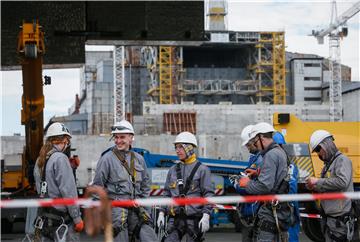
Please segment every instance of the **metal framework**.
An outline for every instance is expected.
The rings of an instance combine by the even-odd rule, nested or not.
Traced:
[[[123,46],[114,46],[114,66],[113,64],[114,68],[113,67],[114,73],[114,123],[118,122],[124,119],[125,119],[125,55],[125,47]]]
[[[329,65],[330,76],[329,91],[330,121],[342,121],[342,88],[341,84],[342,80],[341,75],[341,71],[340,48],[340,37],[337,35],[331,35],[329,39],[329,50],[330,54]]]
[[[272,42],[273,76],[273,94],[274,104],[286,104],[286,71],[285,48],[285,36],[284,32],[272,32]]]
[[[172,82],[172,75],[173,77],[172,68],[173,63],[172,60],[172,48],[174,47],[164,46],[160,46],[159,57],[159,74],[160,80],[159,78],[160,83],[159,87],[160,95],[160,104],[172,104],[172,95],[173,91]]]
[[[194,95],[198,94],[209,95],[228,95],[232,94],[247,95],[255,95],[257,91],[255,87],[255,80],[230,80],[218,79],[216,80],[184,80],[182,84],[182,90],[185,95]]]
[[[150,78],[149,89],[147,93],[152,99],[158,93],[159,89],[158,81],[159,71],[157,66],[158,62],[157,60],[158,58],[158,48],[155,46],[143,46],[141,49],[141,58],[149,72]]]
[[[285,32],[260,32],[258,38],[258,42],[254,47],[258,50],[251,57],[249,66],[250,76],[252,79],[257,81],[258,97],[258,101],[261,102],[265,100],[264,98],[268,98],[273,104],[286,104],[286,78],[285,41]]]
[[[324,44],[324,37],[328,35],[329,37],[329,54],[330,52],[329,61],[330,80],[329,87],[329,99],[330,117],[330,121],[342,121],[342,89],[341,85],[342,81],[341,79],[340,42],[340,38],[345,37],[347,34],[346,21],[352,17],[360,11],[360,1],[357,2],[351,7],[338,17],[337,14],[337,10],[336,1],[332,0],[332,5],[331,20],[328,28],[317,31],[313,30],[312,35],[317,38],[319,44]]]

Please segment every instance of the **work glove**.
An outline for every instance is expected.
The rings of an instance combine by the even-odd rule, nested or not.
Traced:
[[[159,212],[158,218],[157,221],[157,226],[158,228],[162,228],[164,227],[165,219],[164,212]]]
[[[250,180],[250,178],[246,176],[241,178],[240,178],[238,182],[239,186],[242,188],[246,188]]]
[[[74,230],[77,232],[82,232],[84,228],[84,224],[83,220],[80,220],[80,222],[75,224],[74,226]]]
[[[201,231],[201,233],[204,233],[208,231],[210,227],[209,221],[210,217],[210,215],[206,213],[204,213],[199,223],[199,228]]]
[[[236,189],[236,187],[238,183],[238,180],[241,178],[237,175],[232,175],[230,176],[229,177],[230,183],[232,184],[235,189]]]

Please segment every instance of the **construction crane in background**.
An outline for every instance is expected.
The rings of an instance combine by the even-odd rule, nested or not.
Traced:
[[[18,41],[17,50],[22,68],[23,88],[22,102],[21,119],[21,124],[25,126],[25,142],[24,151],[22,157],[22,175],[18,172],[12,174],[14,179],[5,179],[8,181],[18,181],[13,184],[4,183],[4,188],[8,186],[17,189],[23,189],[34,184],[33,174],[33,168],[43,143],[43,114],[44,104],[43,85],[45,84],[50,84],[48,79],[43,84],[42,73],[43,56],[45,52],[44,37],[44,33],[38,22],[34,20],[32,23],[23,23],[21,30],[18,36]]]
[[[338,17],[337,14],[337,10],[336,1],[334,0],[332,2],[332,8],[330,24],[328,28],[316,31],[317,30],[313,30],[311,35],[317,38],[319,44],[324,44],[324,37],[328,35],[329,37],[329,68],[330,74],[329,97],[330,117],[330,121],[342,121],[342,102],[341,71],[340,48],[340,39],[347,36],[348,30],[346,26],[346,22],[353,16],[360,11],[360,1],[357,2],[351,7]]]

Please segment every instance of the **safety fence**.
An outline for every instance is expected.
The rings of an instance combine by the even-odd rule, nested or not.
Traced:
[[[209,198],[199,197],[175,198],[148,198],[129,200],[115,200],[111,201],[111,206],[116,207],[132,207],[143,206],[147,207],[156,206],[163,206],[168,205],[179,206],[195,204],[228,204],[241,203],[264,202],[277,201],[281,202],[292,201],[301,201],[324,200],[350,199],[355,200],[360,200],[360,192],[346,192],[344,193],[330,193],[298,194],[267,195],[236,196],[207,197]],[[33,207],[43,207],[58,206],[62,205],[66,206],[73,205],[77,205],[85,207],[96,207],[101,205],[100,201],[94,201],[93,199],[85,198],[74,199],[68,198],[59,198],[57,199],[4,199],[0,201],[0,208],[10,208]]]

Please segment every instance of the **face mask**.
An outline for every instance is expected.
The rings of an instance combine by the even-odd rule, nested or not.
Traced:
[[[187,158],[193,155],[195,152],[193,145],[189,144],[182,144],[182,145],[184,149],[186,154],[186,158]]]

